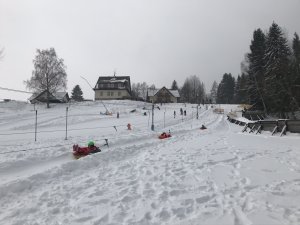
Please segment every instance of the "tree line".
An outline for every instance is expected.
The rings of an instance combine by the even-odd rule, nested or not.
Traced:
[[[202,83],[199,77],[195,75],[191,75],[185,79],[184,83],[182,87],[179,87],[176,80],[173,80],[172,85],[171,83],[170,87],[165,87],[172,90],[177,90],[180,94],[180,102],[194,103],[198,104],[203,103],[208,100],[206,99],[205,86],[203,82]],[[133,83],[132,86],[132,95],[133,99],[144,100],[144,101],[148,99],[146,99],[148,90],[151,89],[155,90],[156,88],[154,84],[148,86],[146,82],[141,82],[143,83]]]
[[[300,43],[298,34],[296,33],[290,42],[280,26],[273,22],[268,31],[264,32],[259,28],[254,31],[250,46],[250,52],[245,55],[245,59],[241,64],[241,74],[236,79],[229,73],[224,74],[221,81],[218,86],[215,82],[210,93],[211,97],[218,103],[243,103],[252,105],[254,109],[262,110],[266,113],[279,113],[292,112],[299,110],[300,94]]]

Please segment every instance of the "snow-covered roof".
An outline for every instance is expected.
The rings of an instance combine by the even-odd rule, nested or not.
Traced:
[[[58,99],[62,99],[69,93],[65,92],[57,92],[53,94],[54,97]]]
[[[56,100],[61,101],[65,99],[63,98],[67,96],[67,100],[69,100],[69,97],[67,92],[55,92],[57,93],[50,94],[49,99],[52,100]],[[30,102],[36,100],[40,101],[45,98],[47,90],[43,91],[39,93],[35,93],[28,99]]]
[[[160,89],[148,89],[148,95],[149,97],[153,97]]]
[[[178,90],[170,90],[169,88],[169,90],[174,97],[179,98],[180,96]]]
[[[155,96],[162,88],[160,89],[148,89],[148,96],[151,97]],[[178,90],[175,90],[167,89],[174,97],[179,98],[180,96]]]
[[[27,99],[30,101],[36,98],[40,93],[34,93]]]
[[[119,82],[117,83],[121,82],[123,83],[127,80],[125,79],[118,79],[120,80],[116,79],[113,78],[109,80],[102,80],[103,82],[112,83]]]
[[[100,76],[98,79],[97,83],[113,83],[118,82],[118,83],[120,82],[125,83],[123,82],[129,81],[130,83],[130,77],[128,76]]]

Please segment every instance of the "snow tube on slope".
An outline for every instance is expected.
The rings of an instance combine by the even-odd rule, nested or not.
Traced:
[[[73,145],[73,155],[76,159],[92,154],[99,152],[101,152],[101,150],[97,147],[96,146],[90,147],[80,147],[77,145]]]
[[[168,134],[164,132],[164,134],[163,132],[160,136],[159,134],[159,139],[163,139],[171,137],[171,134],[170,133]]]

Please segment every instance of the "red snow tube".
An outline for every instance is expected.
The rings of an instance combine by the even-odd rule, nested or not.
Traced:
[[[79,158],[93,153],[100,152],[101,150],[95,146],[93,147],[80,147],[77,145],[73,145],[73,155],[77,158]]]
[[[163,139],[171,137],[171,134],[163,133],[159,136],[159,139]]]

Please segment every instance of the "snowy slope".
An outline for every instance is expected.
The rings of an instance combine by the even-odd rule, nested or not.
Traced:
[[[155,131],[151,131],[151,118],[148,111],[152,106],[141,102],[121,101],[106,101],[105,106],[114,114],[111,116],[99,115],[106,110],[101,102],[88,102],[68,105],[68,133],[65,141],[66,105],[54,105],[49,109],[45,109],[43,105],[38,106],[38,128],[37,141],[34,140],[35,113],[31,105],[16,103],[0,103],[0,139],[2,144],[0,151],[0,224],[163,224],[230,224],[234,225],[267,224],[300,224],[300,155],[299,151],[300,135],[289,135],[282,137],[272,136],[267,131],[261,135],[241,133],[242,128],[226,121],[226,115],[213,113],[213,109],[205,106],[199,109],[199,117],[197,121],[195,105],[167,104],[155,109],[154,119]],[[110,146],[101,146],[102,152],[75,161],[71,155],[72,144],[86,145],[88,140],[94,140],[97,145],[103,145],[108,137]],[[157,138],[161,132],[171,130],[172,138],[162,140]],[[179,108],[187,109],[187,117],[179,116]],[[235,106],[223,106],[226,112],[237,109]],[[198,129],[203,124],[207,126],[207,130]],[[126,130],[129,122],[132,126],[132,130]],[[175,109],[178,117],[172,116]],[[119,110],[120,118],[115,117]]]

